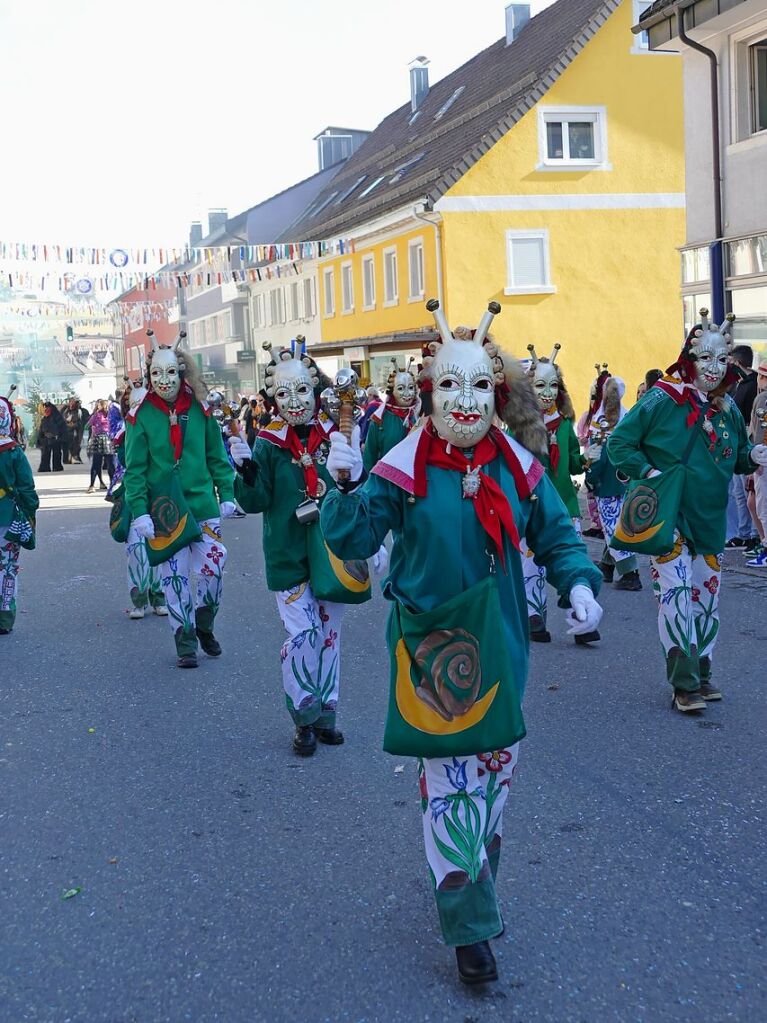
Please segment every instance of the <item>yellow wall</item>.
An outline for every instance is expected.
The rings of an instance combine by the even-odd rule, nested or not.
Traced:
[[[451,323],[476,322],[490,297],[500,302],[504,310],[494,325],[494,333],[522,358],[529,341],[547,352],[556,339],[563,343],[561,361],[578,413],[584,409],[596,362],[609,361],[611,371],[625,378],[630,400],[647,368],[670,365],[678,354],[682,333],[678,247],[684,243],[684,209],[598,210],[584,211],[443,213],[446,303]],[[625,0],[542,99],[542,106],[575,105],[606,107],[609,170],[535,171],[539,158],[537,109],[533,109],[448,192],[447,197],[523,195],[571,195],[617,193],[684,193],[684,146],[681,57],[631,53],[632,0]],[[552,283],[558,290],[552,295],[503,295],[507,279],[505,233],[507,229],[548,228]]]
[[[354,253],[320,261],[318,268],[318,288],[322,340],[331,342],[348,341],[383,334],[420,328],[431,324],[430,314],[425,310],[424,299],[436,294],[435,232],[433,228],[424,223],[419,228],[406,231],[395,237],[356,249]],[[409,302],[409,280],[408,243],[417,238],[423,239],[425,298]],[[384,308],[384,284],[383,251],[396,246],[398,271],[398,303]],[[363,311],[362,259],[369,254],[374,254],[376,305],[374,310]],[[342,314],[341,265],[351,260],[353,265],[354,299],[354,313]],[[326,317],[324,274],[325,268],[334,268],[335,315]]]

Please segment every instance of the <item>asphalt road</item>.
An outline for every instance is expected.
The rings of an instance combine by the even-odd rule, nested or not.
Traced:
[[[765,985],[764,761],[767,574],[742,572],[742,556],[730,554],[721,598],[724,621],[715,675],[727,698],[696,720],[673,714],[655,634],[652,595],[605,591],[604,640],[598,649],[578,649],[565,637],[561,613],[553,613],[554,643],[534,649],[526,707],[528,732],[506,813],[500,879],[507,935],[495,943],[502,980],[482,991],[467,991],[456,979],[453,954],[442,946],[421,844],[415,765],[380,751],[388,679],[381,597],[348,613],[345,626],[340,721],[348,741],[305,762],[295,758],[277,671],[281,629],[272,596],[265,591],[257,517],[225,524],[230,557],[219,633],[225,656],[190,673],[177,670],[166,620],[129,621],[123,550],[108,538],[105,504],[69,472],[46,478],[37,552],[24,552],[18,626],[2,643],[0,698],[0,1020],[4,1023],[281,1023],[289,1021],[484,1023],[659,1023],[767,1020]]]

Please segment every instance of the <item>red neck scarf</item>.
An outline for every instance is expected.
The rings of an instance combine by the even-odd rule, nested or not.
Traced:
[[[505,531],[515,549],[520,550],[520,539],[508,499],[499,485],[491,476],[479,470],[478,474],[479,488],[475,497],[463,496],[473,501],[475,512],[483,528],[494,543],[504,569],[505,561],[503,542],[503,532]],[[473,449],[473,458],[469,461],[462,448],[450,446],[434,433],[430,421],[425,428],[429,438],[428,448],[426,454],[426,463],[445,469],[450,469],[466,474],[495,460],[498,455],[505,452],[506,444],[502,438],[498,438],[496,428],[492,428]],[[522,467],[507,456],[506,461],[516,478]],[[529,490],[523,476],[524,490]]]
[[[311,456],[317,451],[327,436],[316,423],[311,425],[310,431],[305,446],[293,426],[288,425],[286,440],[286,446],[298,463],[302,468],[308,496],[314,499],[318,499],[319,479],[314,460]]]
[[[556,474],[560,461],[560,449],[556,432],[562,420],[562,415],[557,415],[552,419],[545,423],[549,436],[549,455],[552,471]]]
[[[173,406],[171,406],[157,395],[154,391],[149,391],[146,399],[156,408],[163,412],[168,416],[170,424],[169,439],[173,448],[176,462],[181,458],[183,443],[183,436],[179,420],[179,415],[188,413],[191,405],[193,395],[191,387],[183,380],[179,393]]]

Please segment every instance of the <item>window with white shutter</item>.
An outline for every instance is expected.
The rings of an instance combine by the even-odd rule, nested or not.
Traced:
[[[342,314],[348,314],[354,311],[353,269],[351,261],[341,265]]]
[[[253,324],[254,330],[265,326],[263,294],[259,293],[254,296],[252,309],[253,307]]]
[[[373,254],[362,257],[363,304],[363,309],[367,311],[375,309],[376,300],[375,289],[375,258]]]
[[[409,277],[409,301],[417,301],[422,299],[424,295],[424,255],[422,238],[418,238],[409,242],[408,249]]]
[[[308,320],[316,316],[315,291],[314,277],[308,277],[303,280],[304,318]]]
[[[383,254],[384,272],[384,306],[392,306],[398,304],[397,256],[397,251],[395,246],[384,250]]]
[[[556,292],[556,287],[552,285],[550,277],[549,244],[548,229],[522,231],[510,230],[506,231],[507,267],[507,284],[504,294],[546,294]]]
[[[300,291],[299,282],[292,282],[289,287],[290,307],[290,312],[289,317],[291,321],[297,321],[300,317]]]
[[[323,274],[324,302],[324,313],[325,317],[332,317],[335,313],[334,269],[324,269]]]

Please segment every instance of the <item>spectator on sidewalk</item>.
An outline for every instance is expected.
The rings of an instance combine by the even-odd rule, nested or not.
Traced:
[[[749,510],[746,488],[746,478],[735,475],[730,485],[727,513],[727,548],[746,548],[758,543],[758,530]],[[747,424],[750,420],[757,389],[757,381],[753,366],[753,349],[747,345],[738,345],[733,348],[731,362],[740,370],[741,378],[730,390],[730,394]]]
[[[63,471],[62,458],[62,451],[66,436],[66,430],[63,418],[60,412],[52,402],[46,401],[43,406],[43,411],[38,433],[38,443],[41,453],[39,472]]]
[[[72,396],[61,411],[66,429],[66,442],[64,456],[64,463],[69,464],[77,463],[82,465],[81,448],[84,430],[89,418],[88,414],[81,406],[79,398]]]
[[[753,558],[746,563],[751,567],[767,568],[767,543],[764,538],[767,533],[767,469],[760,467],[753,474],[755,501],[755,514],[762,528],[762,540],[759,546],[753,550]],[[750,427],[752,441],[756,444],[767,443],[767,355],[761,361],[756,372],[757,392],[752,408]]]
[[[108,404],[106,400],[101,399],[96,402],[96,407],[87,424],[89,432],[88,452],[91,457],[90,484],[87,493],[92,493],[96,490],[95,483],[97,476],[99,481],[99,489],[108,489],[102,477],[102,469],[106,469],[111,483],[114,472],[114,445],[109,431]]]

